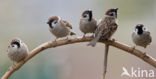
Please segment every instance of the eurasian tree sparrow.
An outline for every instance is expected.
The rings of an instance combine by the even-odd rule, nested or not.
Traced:
[[[49,29],[51,33],[55,35],[56,39],[54,40],[57,41],[55,40],[62,37],[65,37],[69,35],[75,35],[75,33],[71,31],[72,27],[72,25],[68,22],[66,20],[62,19],[58,16],[51,16],[48,20],[47,24],[49,24]]]
[[[83,37],[85,37],[85,34],[88,33],[94,33],[96,29],[97,25],[97,21],[93,18],[92,10],[85,10],[82,14],[80,19],[79,26],[80,30],[84,33]]]
[[[28,52],[28,48],[26,44],[22,42],[19,38],[15,38],[13,39],[12,39],[8,47],[8,51],[7,49],[8,53],[8,57],[11,58],[9,59],[13,61],[13,66],[15,61],[16,63],[22,60],[27,56],[29,51]]]
[[[105,14],[105,16],[98,25],[98,26],[95,32],[95,36],[94,39],[87,45],[90,45],[94,47],[96,45],[97,41],[101,40],[110,39],[110,37],[114,34],[117,29],[118,25],[117,20],[117,12],[118,8],[112,8],[108,10],[107,10]]]
[[[145,48],[148,46],[146,45],[149,45],[152,41],[152,37],[150,36],[150,32],[148,31],[147,30],[144,26],[143,24],[137,24],[133,33],[132,34],[132,39],[133,41],[136,45],[141,46]]]

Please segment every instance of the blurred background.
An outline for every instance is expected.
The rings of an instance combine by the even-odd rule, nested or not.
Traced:
[[[139,23],[143,23],[151,32],[152,37],[152,43],[148,46],[146,50],[141,47],[136,47],[136,48],[146,52],[150,55],[156,58],[156,40],[155,42],[156,36],[153,34],[156,34],[156,1],[154,0],[94,0],[0,0],[0,78],[4,74],[12,63],[9,59],[6,52],[9,41],[14,37],[20,37],[28,46],[30,51],[39,45],[45,42],[54,40],[56,38],[49,32],[49,28],[46,23],[49,16],[56,15],[61,17],[65,19],[73,25],[73,29],[78,35],[71,38],[83,36],[83,33],[80,32],[78,24],[82,12],[87,9],[92,9],[94,14],[92,15],[97,19],[101,19],[104,15],[105,11],[110,8],[119,8],[119,16],[118,14],[119,26],[117,32],[113,36],[116,40],[131,46],[135,46],[134,45],[131,38],[131,34],[134,30],[134,26]],[[102,79],[103,70],[104,48],[103,44],[98,43],[96,47],[86,47],[87,42],[85,43],[80,43],[62,46],[46,50],[40,53],[27,62],[24,66],[14,73],[9,79]],[[107,79],[133,79],[126,76],[122,77],[120,76],[122,72],[122,67],[126,67],[129,71],[133,66],[135,69],[139,68],[147,70],[152,70],[156,71],[155,68],[136,57],[126,52],[110,46],[110,49],[108,59],[108,68],[106,78]],[[154,78],[145,78],[148,79],[156,79],[156,73]],[[137,79],[139,78],[132,78]]]

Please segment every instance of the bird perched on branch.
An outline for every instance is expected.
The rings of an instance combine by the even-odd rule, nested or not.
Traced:
[[[7,53],[8,51],[8,56],[13,62],[13,66],[15,61],[16,63],[22,60],[27,56],[29,51],[28,52],[28,48],[27,45],[23,42],[21,42],[23,41],[18,38],[13,38],[15,39],[12,39],[8,47]]]
[[[80,19],[79,26],[80,30],[84,33],[83,38],[85,38],[85,34],[88,33],[94,33],[97,27],[97,22],[93,17],[92,10],[85,10],[82,14]]]
[[[95,36],[94,39],[87,45],[90,45],[94,47],[99,40],[111,39],[109,38],[114,34],[117,29],[118,26],[117,21],[117,14],[118,8],[110,8],[112,9],[108,9],[105,14],[105,16],[98,25],[98,26],[95,32]]]
[[[65,37],[69,35],[77,35],[75,33],[71,31],[72,27],[72,25],[68,22],[66,20],[62,19],[58,16],[53,16],[49,17],[47,24],[49,24],[49,29],[51,33],[55,35],[56,39],[54,40],[57,41],[55,40],[62,37]],[[68,37],[67,38],[68,40]]]
[[[152,41],[152,37],[150,36],[150,32],[145,28],[143,24],[137,24],[135,27],[135,29],[133,33],[132,34],[132,39],[135,44],[139,46],[141,46],[145,48],[148,46],[146,45],[149,45]]]

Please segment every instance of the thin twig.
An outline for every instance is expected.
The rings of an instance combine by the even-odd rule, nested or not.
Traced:
[[[47,42],[43,44],[42,44],[30,52],[28,56],[23,60],[25,61],[21,61],[17,63],[14,67],[15,68],[10,69],[7,71],[6,72],[2,77],[1,79],[7,79],[18,69],[23,66],[26,62],[39,53],[44,50],[48,48],[53,48],[59,46],[70,44],[84,42],[88,42],[92,40],[94,38],[92,37],[86,37],[85,39],[83,38],[75,38],[66,40],[62,40],[54,42]],[[139,50],[135,49],[132,49],[134,48],[128,46],[124,44],[122,44],[118,42],[110,40],[106,40],[108,41],[101,41],[99,42],[104,43],[115,47],[128,52],[131,54],[132,54],[143,60],[149,64],[156,68],[156,60],[150,56],[148,54],[146,58],[144,55],[144,53]]]

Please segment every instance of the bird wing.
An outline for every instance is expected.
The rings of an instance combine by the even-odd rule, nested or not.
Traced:
[[[150,42],[152,42],[152,37],[150,35]]]
[[[100,24],[97,30],[97,33],[95,33],[95,36],[100,36],[99,37],[107,35],[110,31],[110,30],[107,26],[109,25],[107,23],[103,23],[101,26]],[[100,34],[101,35],[99,35],[99,34]]]
[[[150,36],[150,32],[148,31],[146,32],[149,37],[150,41],[151,43],[152,41],[152,37]]]
[[[72,29],[72,25],[68,22],[66,20],[62,19],[60,22],[67,27],[70,27],[68,28]]]
[[[102,31],[108,28],[106,28],[107,26],[107,22],[106,24],[105,20],[101,20],[99,24],[98,23],[97,28],[95,32],[95,37],[99,35],[97,34],[102,34]]]
[[[87,45],[89,46],[90,45],[94,47],[95,46],[97,41],[99,41],[99,40],[102,35],[103,29],[104,31],[105,23],[103,21],[105,20],[102,20],[98,25],[96,31],[95,32],[95,36],[93,40]]]
[[[146,31],[147,38],[148,36],[149,38],[149,42],[152,42],[152,38],[149,31]]]

